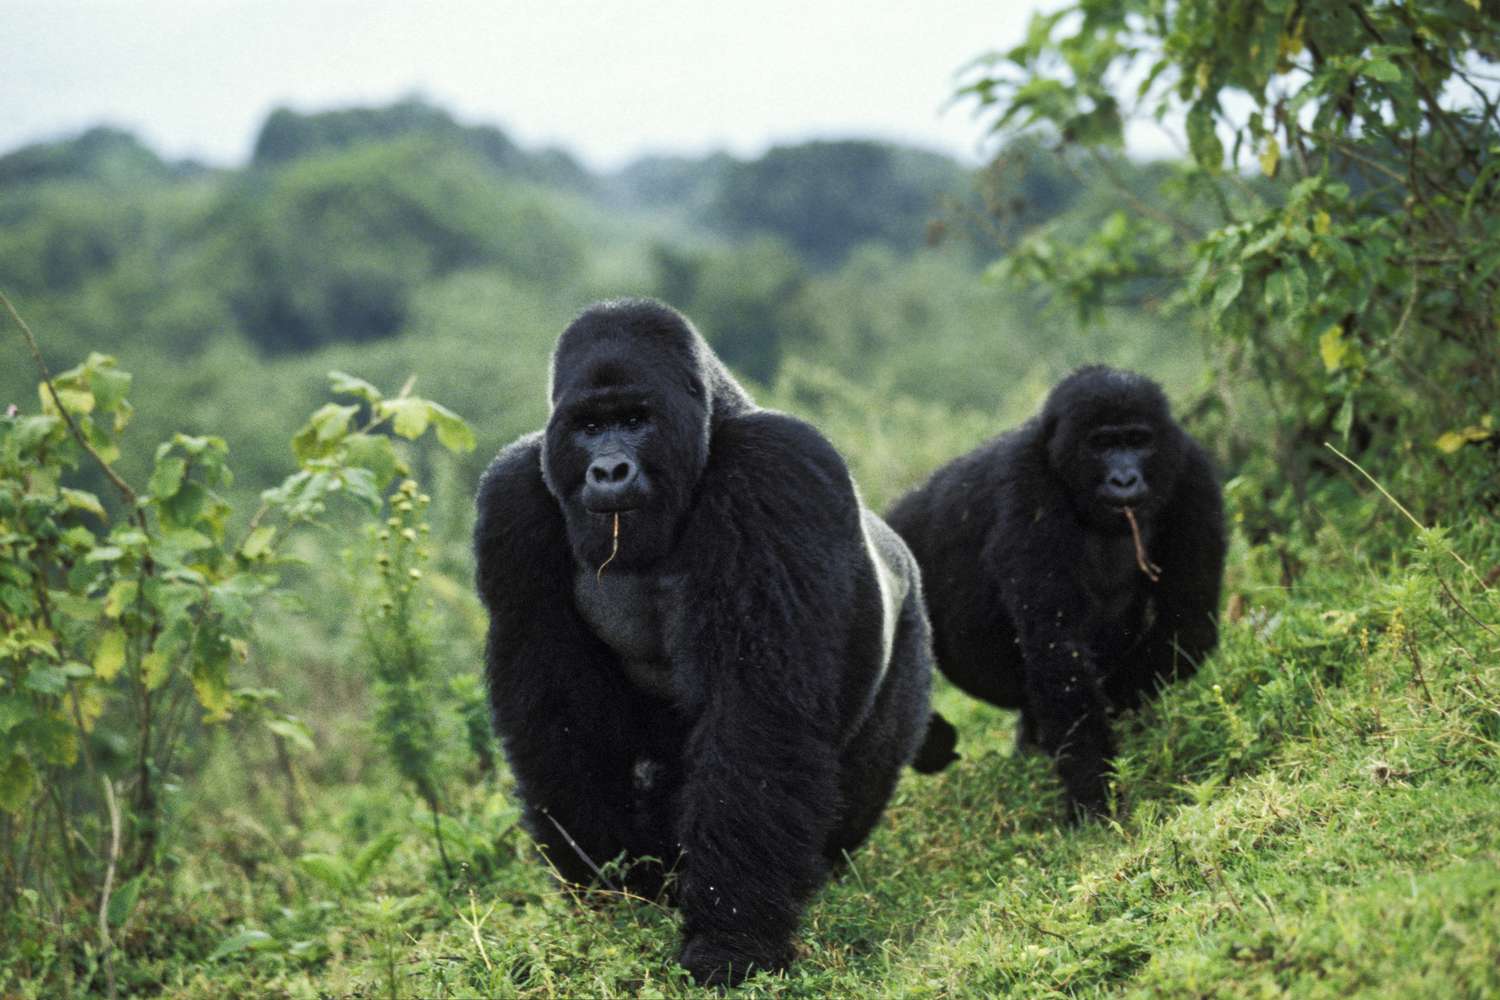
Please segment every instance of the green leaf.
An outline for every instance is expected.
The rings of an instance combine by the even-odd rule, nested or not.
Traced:
[[[185,482],[168,498],[163,502],[161,508],[164,518],[176,526],[185,527],[192,527],[205,512],[211,495],[198,483],[190,480]]]
[[[142,658],[142,667],[143,680],[147,689],[153,691],[159,687],[169,674],[171,665],[171,657],[167,650],[159,648],[153,650]]]
[[[123,926],[134,910],[145,875],[138,875],[119,886],[111,895],[107,909],[107,918],[109,923],[116,928]]]
[[[225,446],[222,439],[214,436],[202,436],[179,434],[174,437],[174,442],[183,448],[189,455],[197,456],[214,446],[222,450]]]
[[[1278,170],[1280,159],[1280,148],[1277,139],[1271,136],[1259,158],[1259,163],[1263,174],[1269,178],[1274,178]]]
[[[59,436],[64,425],[59,416],[35,415],[18,418],[15,436],[18,446],[23,453],[31,450],[55,435]]]
[[[225,939],[207,957],[211,961],[245,950],[261,950],[275,945],[274,939],[267,932],[255,929],[248,929]]]
[[[308,853],[302,855],[297,862],[299,868],[320,882],[339,893],[348,893],[356,887],[356,878],[354,870],[349,863],[342,858],[335,855],[323,853]]]
[[[350,495],[362,500],[369,506],[372,512],[378,511],[384,502],[380,490],[376,487],[374,474],[367,469],[355,467],[343,469],[341,476],[344,487]]]
[[[230,641],[221,631],[208,629],[198,631],[193,644],[193,662],[191,680],[197,700],[207,713],[205,721],[221,721],[229,717],[233,699],[228,684],[228,664],[231,653]]]
[[[128,373],[116,369],[114,359],[100,355],[99,363],[91,366],[88,379],[89,386],[101,410],[112,413],[128,394],[132,383],[132,376]]]
[[[15,694],[0,699],[0,735],[4,735],[21,723],[35,718],[39,710],[30,697]]]
[[[390,438],[382,435],[353,434],[344,440],[346,463],[369,470],[372,474],[377,489],[384,490],[398,474],[404,473],[405,465],[400,459]],[[439,421],[438,432],[440,439],[443,433],[442,423]]]
[[[430,412],[435,424],[437,438],[444,447],[455,453],[466,453],[474,450],[476,446],[476,439],[468,423],[451,410],[437,403],[429,403]]]
[[[1488,439],[1495,433],[1491,429],[1483,426],[1473,425],[1457,431],[1445,432],[1436,439],[1434,447],[1447,454],[1455,452],[1468,443],[1483,441]]]
[[[1372,59],[1364,65],[1364,73],[1371,78],[1384,83],[1394,83],[1400,81],[1401,75],[1399,68],[1393,63],[1385,59]]]
[[[1187,116],[1187,127],[1190,151],[1200,166],[1212,173],[1218,173],[1222,167],[1224,156],[1223,146],[1216,132],[1212,107],[1206,101],[1198,101],[1192,106]]]
[[[249,534],[240,548],[240,552],[246,559],[253,560],[259,559],[270,551],[270,546],[276,532],[276,527],[267,525],[259,526]]]
[[[0,808],[13,814],[21,812],[28,804],[37,784],[36,772],[29,759],[17,752],[13,752],[0,766]]]
[[[311,751],[316,749],[309,727],[301,720],[284,717],[266,719],[263,724],[270,731],[294,744],[301,749]]]
[[[212,546],[214,541],[202,533],[191,528],[175,527],[167,527],[161,532],[158,554],[163,550],[173,550],[181,556]]]
[[[1339,434],[1343,441],[1347,442],[1352,426],[1355,410],[1353,393],[1346,395],[1340,408],[1336,415],[1332,424],[1332,429]]]
[[[138,593],[138,581],[134,579],[117,580],[111,587],[104,602],[104,611],[108,617],[117,619],[135,600]]]
[[[334,394],[354,395],[358,396],[373,404],[379,404],[383,397],[377,388],[365,380],[338,370],[328,372],[331,390]]]
[[[359,409],[358,404],[344,405],[329,403],[315,411],[304,426],[297,432],[292,441],[293,450],[299,462],[307,462],[313,459],[324,457],[331,453],[348,432],[348,425]]]
[[[386,860],[400,842],[401,838],[400,831],[389,830],[362,848],[353,860],[354,873],[358,884],[364,884],[372,870]]]
[[[27,672],[23,685],[26,689],[45,695],[58,695],[67,689],[67,675],[60,666],[34,663]]]
[[[252,599],[264,591],[264,585],[251,573],[238,573],[228,576],[209,589],[210,606],[222,616],[222,625],[226,628],[235,628],[250,621],[253,613]]]
[[[102,520],[106,519],[105,511],[99,499],[93,494],[86,491],[62,487],[59,492],[70,508],[83,510],[94,514]]]
[[[394,429],[397,434],[408,439],[415,439],[425,432],[431,416],[430,404],[426,400],[410,397],[391,400],[387,400],[380,404],[378,411],[382,418],[394,416]]]
[[[1244,269],[1239,266],[1232,266],[1226,270],[1216,286],[1211,306],[1211,313],[1216,321],[1238,297],[1243,287],[1244,275]]]
[[[57,393],[57,399],[61,402],[63,409],[74,414],[88,414],[94,409],[95,401],[93,394],[87,390],[66,388],[54,382]],[[60,416],[60,412],[44,382],[38,385],[38,394],[44,414]]]
[[[94,674],[102,681],[109,682],[118,674],[126,660],[126,634],[123,629],[117,627],[106,631],[101,637],[93,659]]]
[[[1332,373],[1339,370],[1348,351],[1349,345],[1343,338],[1343,329],[1341,325],[1336,324],[1326,330],[1319,338],[1319,353],[1327,372]]]
[[[44,763],[70,766],[76,762],[78,753],[77,733],[73,722],[57,714],[36,719],[28,727],[23,741],[31,755]]]
[[[157,500],[166,500],[176,495],[182,485],[187,467],[186,460],[177,456],[169,456],[158,461],[148,484],[148,490]]]
[[[160,618],[164,628],[169,630],[188,615],[191,608],[198,602],[202,595],[202,587],[176,580],[158,580],[148,579],[145,584],[145,595],[155,609],[160,612]]]

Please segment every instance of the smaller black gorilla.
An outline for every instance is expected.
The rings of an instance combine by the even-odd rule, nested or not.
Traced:
[[[993,704],[1021,709],[1018,747],[1039,747],[1054,758],[1075,816],[1104,810],[1113,745],[1108,720],[1110,713],[1135,707],[1162,682],[1191,674],[1217,643],[1217,613],[1226,545],[1220,489],[1209,456],[1174,421],[1159,385],[1137,374],[1093,366],[1076,370],[1053,389],[1038,417],[940,468],[926,484],[900,499],[887,520],[907,542],[921,567],[939,669],[961,689]],[[936,716],[929,744],[952,728]]]
[[[843,856],[864,841],[927,728],[932,651],[916,565],[898,536],[862,507],[843,459],[812,426],[756,406],[679,312],[654,302],[624,299],[588,309],[562,333],[553,358],[550,418],[544,431],[525,436],[499,453],[480,483],[475,541],[478,588],[490,614],[486,674],[493,715],[524,803],[526,826],[559,874],[585,884],[610,860],[624,857],[626,886],[651,898],[675,870],[674,897],[684,916],[683,964],[699,982],[724,983],[788,963],[800,909]]]

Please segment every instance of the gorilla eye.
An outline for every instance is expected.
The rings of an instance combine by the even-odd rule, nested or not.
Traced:
[[[1100,453],[1122,449],[1138,451],[1150,448],[1154,442],[1154,436],[1151,430],[1143,427],[1125,428],[1110,427],[1097,430],[1088,434],[1087,445],[1093,452]]]
[[[642,418],[638,415],[633,414],[626,417],[624,421],[625,427],[633,429],[639,427],[642,422]]]
[[[602,427],[597,421],[587,420],[582,423],[581,428],[584,434],[591,436],[595,436],[601,432]]]

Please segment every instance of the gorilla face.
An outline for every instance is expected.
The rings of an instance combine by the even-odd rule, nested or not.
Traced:
[[[663,314],[655,324],[612,325],[606,316],[588,313],[565,332],[554,357],[553,410],[546,428],[542,458],[545,483],[562,508],[573,554],[581,566],[598,567],[609,559],[615,543],[615,518],[619,518],[618,551],[612,565],[621,570],[641,570],[662,559],[671,549],[683,514],[707,461],[709,421],[704,389],[692,366],[693,335],[674,314]]]
[[[1134,374],[1096,367],[1083,369],[1061,382],[1049,397],[1042,413],[1049,468],[1064,486],[1065,492],[1084,521],[1101,530],[1118,533],[1129,529],[1122,512],[1127,508],[1149,519],[1171,494],[1182,462],[1182,443],[1161,390],[1151,381]]]
[[[1139,507],[1151,498],[1152,490],[1146,471],[1147,465],[1155,454],[1155,433],[1150,424],[1136,423],[1132,424],[1107,424],[1090,429],[1084,438],[1083,447],[1097,479],[1095,500],[1112,508]]]

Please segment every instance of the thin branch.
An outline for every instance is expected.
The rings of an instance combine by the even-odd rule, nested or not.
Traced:
[[[1354,468],[1366,479],[1417,528],[1425,533],[1428,529],[1412,513],[1384,488],[1385,487],[1360,465],[1329,442],[1323,444],[1336,455]],[[1448,554],[1473,576],[1483,590],[1488,591],[1490,587],[1471,565],[1449,546],[1443,545],[1444,551]]]
[[[113,948],[108,925],[108,908],[113,889],[113,885],[120,848],[120,815],[114,796],[111,782],[105,777],[103,784],[111,825],[111,843],[106,873],[101,894],[98,915],[98,929],[108,988],[108,995],[113,999],[116,994],[112,952]]]
[[[559,832],[577,855],[610,890],[620,891],[614,882],[610,879],[560,823],[548,810],[543,808],[542,812]]]
[[[54,403],[66,422],[74,438],[97,463],[141,521],[144,529],[144,515],[137,509],[137,494],[93,447],[86,439],[59,397],[34,335],[8,298],[0,291],[0,302],[21,331],[30,349],[34,361],[42,376],[43,381]]]
[[[1136,194],[1123,180],[1107,157],[1096,146],[1087,146],[1087,151],[1110,185],[1139,213],[1156,220],[1176,231],[1182,238],[1190,242],[1195,242],[1202,238],[1202,233],[1185,221],[1147,202]]]
[[[1493,636],[1497,635],[1496,630],[1480,619],[1457,597],[1441,574],[1435,574],[1442,590],[1452,603],[1480,628],[1487,633]]]

